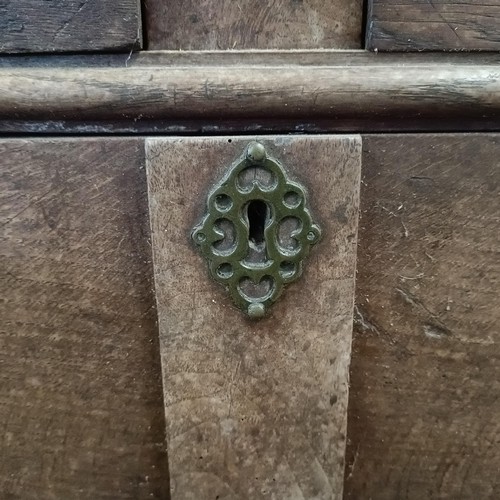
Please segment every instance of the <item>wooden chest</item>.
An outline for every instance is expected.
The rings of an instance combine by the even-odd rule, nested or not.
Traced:
[[[215,499],[494,499],[500,497],[500,308],[500,3],[479,1],[311,0],[201,0],[197,2],[154,0],[8,0],[0,3],[0,132],[1,170],[0,499],[130,498]]]

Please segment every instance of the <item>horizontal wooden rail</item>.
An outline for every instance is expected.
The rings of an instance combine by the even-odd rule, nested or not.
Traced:
[[[150,132],[154,133],[255,131],[430,130],[490,130],[500,128],[500,55],[435,54],[431,55],[383,54],[342,51],[295,51],[287,52],[144,53],[132,56],[48,57],[37,58],[21,57],[0,59],[0,132]]]

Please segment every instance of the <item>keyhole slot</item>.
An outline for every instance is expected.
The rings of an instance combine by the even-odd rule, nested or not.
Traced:
[[[264,233],[267,221],[269,217],[269,207],[263,200],[252,200],[247,207],[247,215],[249,226],[249,240],[257,246],[262,246],[265,242],[265,235]]]

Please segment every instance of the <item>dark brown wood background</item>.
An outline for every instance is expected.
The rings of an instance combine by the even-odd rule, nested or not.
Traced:
[[[0,217],[3,223],[0,244],[0,280],[2,284],[0,339],[0,497],[30,499],[53,498],[167,498],[168,476],[164,438],[164,419],[152,274],[143,144],[143,139],[10,139],[0,140],[2,167],[0,178]]]
[[[3,162],[0,212],[4,224],[0,242],[1,280],[6,293],[1,304],[0,368],[0,420],[2,424],[0,475],[0,491],[14,498],[101,498],[143,498],[149,495],[165,498],[168,478],[164,441],[164,424],[153,295],[142,139],[82,139],[4,140],[0,143]],[[498,134],[417,134],[364,136],[362,199],[358,260],[356,324],[352,355],[345,498],[496,498],[499,494],[500,443],[499,408],[500,353],[499,312],[496,306],[500,275],[499,256],[500,138]]]
[[[142,33],[140,0],[1,0],[0,5],[0,53],[84,52],[99,51],[128,51],[142,47]]]
[[[351,370],[345,497],[355,499],[491,499],[500,497],[500,310],[497,305],[500,283],[500,135],[430,135],[363,136],[363,150],[360,234],[358,252],[357,303]]]
[[[0,498],[168,498],[168,472],[143,151],[142,138],[74,139],[2,139],[0,182],[0,278],[3,293],[0,305]],[[500,499],[500,311],[497,306],[500,281],[500,134],[416,134],[412,135],[365,135],[355,331],[352,356],[345,497],[351,499]],[[297,58],[297,53],[213,55],[210,63],[205,54],[131,55],[143,43],[138,0],[0,0],[0,53],[100,52],[99,56],[31,59],[26,69],[16,73],[20,58],[2,58],[3,132],[52,132],[197,133],[266,131],[399,130],[498,130],[496,54],[443,60],[431,55],[326,54],[331,64],[340,57],[339,70],[316,78],[310,67],[323,53]],[[150,49],[190,50],[362,48],[362,0],[184,1],[144,0],[146,44]],[[368,49],[380,51],[498,50],[500,46],[500,1],[462,0],[369,0],[366,29]],[[277,73],[266,81],[251,68],[245,88],[232,80],[235,71],[222,57]],[[101,52],[123,52],[109,58]]]

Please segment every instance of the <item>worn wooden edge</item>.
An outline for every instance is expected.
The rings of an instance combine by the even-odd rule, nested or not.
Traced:
[[[320,51],[267,52],[241,51],[186,54],[167,52],[122,56],[84,57],[0,58],[0,133],[28,132],[31,123],[31,132],[65,133],[70,131],[97,133],[118,131],[112,124],[118,123],[118,130],[129,133],[194,133],[212,128],[215,133],[234,130],[261,131],[325,132],[339,130],[388,130],[413,131],[431,126],[435,129],[464,130],[473,122],[475,131],[497,129],[500,108],[500,54],[473,56],[465,54],[434,54],[430,57],[395,54],[374,54],[361,51]]]
[[[141,66],[191,66],[268,65],[319,66],[339,66],[388,65],[400,64],[409,65],[418,65],[422,63],[456,63],[473,65],[478,64],[500,64],[500,53],[477,53],[472,56],[461,53],[407,53],[403,54],[385,53],[375,54],[365,50],[317,49],[255,50],[193,50],[187,51],[151,50],[128,53],[81,54],[77,55],[64,54],[4,55],[0,56],[0,68],[39,67],[49,68],[54,67],[66,68],[71,67],[106,67],[129,68]]]

